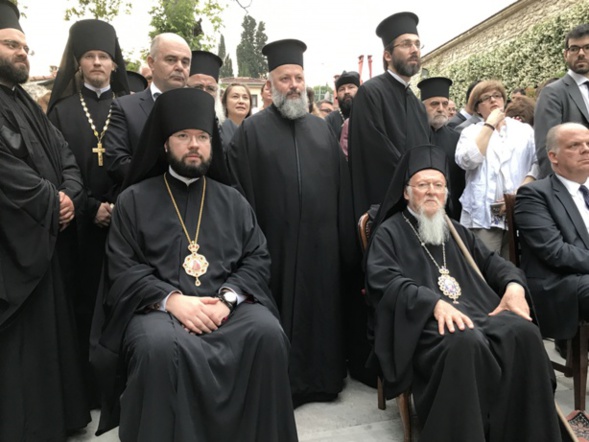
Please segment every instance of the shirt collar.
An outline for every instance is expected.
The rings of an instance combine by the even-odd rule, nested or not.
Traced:
[[[391,75],[398,81],[407,88],[408,86],[409,88],[409,83],[407,82],[403,79],[400,76],[389,69],[389,70],[386,71]]]
[[[162,94],[162,91],[157,87],[153,81],[152,82],[150,86],[150,89],[152,96],[155,102],[155,94]]]
[[[581,185],[581,184],[578,183],[570,180],[556,173],[555,174],[555,175],[562,183],[566,188],[571,195],[575,196],[578,192]],[[589,186],[589,178],[584,184],[585,186]]]
[[[470,114],[463,108],[458,112],[462,115],[468,119],[473,116],[471,115],[473,114]]]
[[[179,175],[170,165],[168,171],[171,176],[172,176],[178,180],[181,181],[186,184],[187,187],[198,180],[199,178],[200,177],[194,178],[189,178]]]
[[[103,88],[97,88],[85,82],[84,81],[84,86],[88,89],[95,92],[99,98],[104,93],[110,90],[111,88],[110,84],[107,86]]]
[[[568,71],[568,75],[572,77],[575,81],[580,88],[585,83],[589,81],[589,78],[583,75],[576,73],[569,69]]]

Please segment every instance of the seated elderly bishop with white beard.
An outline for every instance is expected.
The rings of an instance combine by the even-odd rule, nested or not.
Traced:
[[[366,260],[366,279],[369,298],[374,310],[374,353],[371,362],[378,363],[385,380],[387,397],[393,397],[411,387],[418,417],[422,428],[420,441],[557,441],[561,439],[553,395],[555,380],[538,328],[532,321],[526,295],[525,279],[520,270],[487,248],[466,229],[445,217],[448,169],[446,155],[442,149],[429,145],[412,148],[400,160],[385,199],[377,216]],[[459,246],[458,238],[463,244],[481,273],[471,266]]]

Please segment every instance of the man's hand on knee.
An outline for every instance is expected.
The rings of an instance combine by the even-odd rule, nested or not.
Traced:
[[[455,323],[459,330],[465,330],[466,327],[473,329],[474,328],[474,324],[471,319],[447,302],[443,300],[439,300],[434,307],[433,315],[438,323],[438,328],[440,335],[445,335],[445,329],[446,327],[451,334],[455,332]]]
[[[166,306],[166,310],[176,317],[188,331],[198,334],[209,333],[217,329],[222,320],[217,319],[220,308],[214,308],[217,303],[223,304],[217,298],[209,297],[186,296],[178,293],[173,293],[168,299]],[[227,311],[227,307],[223,305]]]
[[[529,321],[533,321],[530,315],[530,309],[525,297],[525,289],[519,284],[513,282],[508,284],[500,303],[494,311],[489,314],[489,316],[494,316],[504,311],[510,311],[520,316]]]

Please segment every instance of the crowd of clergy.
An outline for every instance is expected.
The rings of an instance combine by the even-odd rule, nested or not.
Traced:
[[[0,441],[64,441],[90,423],[90,410],[101,409],[97,435],[117,427],[121,441],[250,441],[285,442],[298,440],[294,409],[307,403],[335,401],[349,376],[375,388],[381,378],[387,399],[411,390],[423,442],[567,441],[554,399],[555,376],[542,339],[550,336],[566,354],[566,340],[574,336],[580,321],[589,320],[589,96],[589,23],[576,26],[564,37],[563,56],[569,72],[534,91],[521,87],[508,94],[501,79],[478,79],[469,86],[462,109],[450,99],[452,79],[439,77],[421,79],[418,98],[409,83],[422,69],[417,15],[407,11],[386,17],[375,30],[383,45],[383,73],[363,82],[357,72],[345,71],[335,80],[335,102],[309,99],[304,72],[305,43],[295,39],[273,41],[263,48],[269,71],[256,109],[247,85],[220,83],[221,57],[206,51],[192,50],[180,35],[165,32],[154,37],[141,72],[127,72],[115,28],[104,20],[81,20],[72,25],[48,102],[37,101],[28,93],[29,49],[17,6],[8,0],[0,2]],[[509,262],[506,194],[516,194],[515,218],[521,244],[521,269]],[[368,215],[368,237],[358,234],[358,220]]]

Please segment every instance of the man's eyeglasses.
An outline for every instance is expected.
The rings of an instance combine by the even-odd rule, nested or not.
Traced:
[[[445,183],[439,182],[420,182],[414,185],[408,184],[408,186],[415,188],[422,192],[428,191],[432,186],[434,190],[434,191],[439,192],[443,191],[446,187]]]
[[[407,40],[405,40],[401,42],[392,46],[395,48],[396,47],[401,47],[402,49],[409,50],[413,47],[414,47],[419,50],[423,49],[424,47],[419,40],[415,41]]]
[[[500,99],[503,99],[503,95],[502,95],[499,93],[494,93],[494,94],[483,96],[480,98],[479,103],[483,103],[488,102],[492,99],[493,99],[496,101]]]
[[[186,133],[179,133],[171,135],[180,143],[183,144],[189,144],[193,138],[196,140],[197,144],[202,145],[210,143],[210,136],[207,134],[202,134],[191,136]]]
[[[577,54],[581,51],[579,50],[583,50],[586,55],[589,55],[589,43],[588,45],[580,46],[574,45],[569,47],[565,49],[572,54]]]
[[[19,51],[22,49],[25,53],[29,54],[30,50],[30,48],[26,45],[24,45],[16,41],[12,40],[2,40],[1,43],[5,46],[9,48],[11,50]]]

